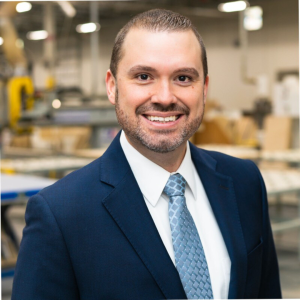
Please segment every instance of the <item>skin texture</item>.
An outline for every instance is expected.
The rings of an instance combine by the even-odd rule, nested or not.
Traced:
[[[115,79],[109,69],[106,76],[106,84],[109,101],[116,106],[118,120],[125,133],[126,137],[130,144],[146,157],[170,172],[176,171],[180,165],[185,154],[187,141],[199,127],[203,117],[209,78],[203,79],[203,68],[201,60],[201,48],[192,30],[173,32],[154,32],[135,28],[130,30],[124,41],[122,52],[123,54],[118,67],[118,72]],[[169,117],[174,115],[179,117],[176,121],[163,123],[148,121],[147,116]]]

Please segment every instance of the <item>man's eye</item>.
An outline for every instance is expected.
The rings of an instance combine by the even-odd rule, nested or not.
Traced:
[[[138,77],[139,79],[144,80],[148,80],[149,79],[149,75],[145,74],[140,74]]]
[[[178,80],[182,82],[186,82],[190,81],[190,78],[187,76],[182,76],[184,75],[180,76],[179,75]]]

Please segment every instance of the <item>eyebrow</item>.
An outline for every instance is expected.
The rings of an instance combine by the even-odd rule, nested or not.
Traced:
[[[179,68],[181,69],[177,69],[174,73],[189,73],[195,76],[195,77],[199,77],[199,75],[198,71],[194,68]]]
[[[138,65],[136,66],[135,66],[129,69],[128,74],[130,74],[138,72],[157,72],[156,69],[153,68],[148,66]]]
[[[149,66],[137,65],[138,66],[133,66],[133,67],[129,69],[128,74],[130,74],[140,72],[156,72],[158,71],[154,68]],[[191,74],[196,77],[198,78],[199,77],[199,73],[198,72],[195,68],[181,68],[176,70],[175,69],[174,73],[187,73]]]

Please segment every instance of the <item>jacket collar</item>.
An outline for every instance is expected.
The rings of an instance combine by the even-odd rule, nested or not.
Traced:
[[[120,139],[121,131],[120,131],[100,159],[99,177],[101,181],[116,188],[118,184],[124,177],[131,170],[120,144]]]

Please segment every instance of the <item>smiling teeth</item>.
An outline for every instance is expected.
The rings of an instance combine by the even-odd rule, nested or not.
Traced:
[[[165,118],[161,117],[153,116],[147,116],[147,119],[151,121],[166,122],[174,121],[178,119],[178,116],[170,116]]]

